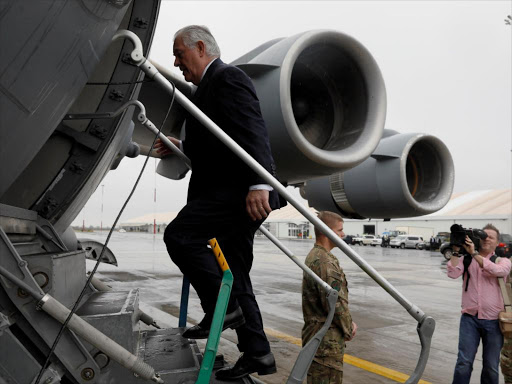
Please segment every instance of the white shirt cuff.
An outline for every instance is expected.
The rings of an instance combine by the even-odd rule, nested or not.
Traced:
[[[258,185],[253,185],[249,187],[249,189],[250,191],[255,190],[262,190],[273,191],[273,187],[267,184],[256,184]]]

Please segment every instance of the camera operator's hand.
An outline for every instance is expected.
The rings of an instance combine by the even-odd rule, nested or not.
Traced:
[[[465,241],[464,247],[469,254],[472,255],[475,253],[475,249],[474,244],[470,238],[468,237],[470,236],[466,236]]]
[[[476,251],[475,252],[475,247],[473,242],[467,235],[464,246],[464,247],[469,254],[473,256],[473,258],[477,261],[481,268],[482,266],[483,268],[483,262],[484,258]]]
[[[450,261],[451,265],[455,267],[459,264],[459,255],[460,247],[455,245],[452,245],[453,251]]]

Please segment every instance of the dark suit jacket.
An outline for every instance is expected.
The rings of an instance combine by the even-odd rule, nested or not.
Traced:
[[[271,175],[276,176],[275,165],[272,156],[266,126],[261,114],[258,98],[250,78],[241,70],[236,67],[223,63],[220,59],[216,59],[209,67],[191,100],[199,108],[265,168]],[[188,200],[205,199],[227,202],[237,206],[242,205],[245,209],[245,198],[251,185],[267,183],[192,116],[188,115],[186,121],[186,134],[183,143],[184,152],[191,160],[193,169],[188,192]],[[284,203],[279,201],[277,191],[272,191],[269,197],[271,209],[278,209]]]

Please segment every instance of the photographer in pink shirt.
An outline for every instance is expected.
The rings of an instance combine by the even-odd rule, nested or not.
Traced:
[[[499,241],[499,229],[488,223],[483,229],[488,238],[480,240],[478,253],[472,240],[466,235],[464,247],[472,258],[468,268],[468,273],[464,273],[464,256],[458,254],[459,247],[453,245],[454,253],[447,265],[447,271],[448,277],[455,279],[463,275],[462,306],[459,334],[458,356],[453,379],[453,384],[466,384],[470,382],[474,359],[481,339],[483,344],[483,364],[481,379],[481,384],[499,384],[499,364],[500,352],[503,345],[503,337],[499,327],[498,315],[505,308],[497,277],[507,277],[511,268],[511,261],[506,258],[500,258],[496,263],[491,260]]]

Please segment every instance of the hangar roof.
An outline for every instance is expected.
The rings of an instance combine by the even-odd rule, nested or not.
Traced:
[[[512,215],[512,189],[502,189],[498,190],[482,190],[470,192],[457,193],[453,194],[450,200],[445,207],[429,216],[459,216],[498,215]]]
[[[512,216],[512,189],[502,189],[498,190],[483,190],[468,192],[454,193],[445,207],[439,211],[429,215],[427,217],[440,216],[471,216],[494,215],[505,215]],[[126,220],[120,225],[135,225],[152,224],[155,219],[158,224],[169,223],[177,216],[178,212],[167,212],[163,213],[149,214]],[[286,207],[273,211],[269,216],[268,221],[304,220],[303,216],[290,203]],[[318,211],[310,207],[309,209],[314,215]]]

